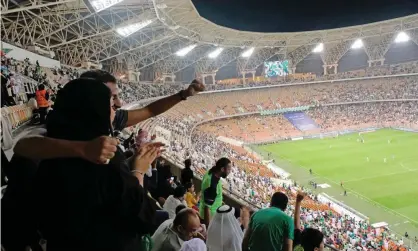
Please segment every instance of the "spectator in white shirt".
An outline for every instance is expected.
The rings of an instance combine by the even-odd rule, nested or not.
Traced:
[[[196,238],[205,239],[199,232],[200,226],[200,220],[195,210],[186,208],[178,212],[173,222],[160,232],[153,235],[152,238],[154,245],[151,251],[179,251],[181,248],[184,242]]]
[[[169,196],[165,202],[163,208],[164,210],[168,212],[170,220],[171,219],[173,219],[176,215],[176,211],[177,206],[181,205],[185,205],[187,208],[187,202],[186,204],[185,197],[186,189],[182,186],[177,186],[174,191],[174,194]]]

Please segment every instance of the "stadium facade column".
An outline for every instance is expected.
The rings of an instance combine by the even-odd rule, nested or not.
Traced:
[[[381,59],[369,60],[368,59],[368,63],[369,67],[376,66],[380,66],[384,64],[385,58],[379,58]]]
[[[255,77],[256,71],[251,71],[252,76],[252,80],[255,81]]]
[[[205,74],[201,74],[202,81],[205,86],[206,84],[206,76],[208,75]]]
[[[295,74],[296,72],[296,67],[292,67],[291,70],[290,74]]]
[[[243,71],[241,72],[243,80],[243,85],[247,84],[245,82],[245,77],[247,72],[245,71]]]
[[[338,67],[338,63],[334,64],[324,64],[323,67],[324,71],[324,75],[328,75],[328,68],[330,71],[332,67],[333,69],[333,74],[337,74],[338,70],[337,72]]]
[[[140,77],[141,73],[138,71],[139,72],[134,72],[134,73],[136,77],[136,81],[139,82],[140,81]]]
[[[215,85],[216,81],[215,83],[215,79],[216,73],[212,73],[211,75],[212,79],[212,84]]]
[[[128,70],[128,80],[134,82],[139,82],[139,80],[140,72],[135,72],[132,70]]]
[[[173,84],[175,83],[175,78],[176,78],[175,74],[162,74],[162,81],[164,85],[166,78],[170,78]]]

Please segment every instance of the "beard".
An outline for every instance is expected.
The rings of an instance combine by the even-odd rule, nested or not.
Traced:
[[[224,173],[221,173],[221,177],[225,179],[226,178],[228,174],[226,172],[222,172]]]

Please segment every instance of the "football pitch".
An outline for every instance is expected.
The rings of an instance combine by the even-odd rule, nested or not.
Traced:
[[[273,144],[254,146],[253,148],[264,156],[269,152],[277,165],[292,174],[292,178],[302,184],[307,185],[312,179],[319,184],[324,183],[330,184],[332,188],[325,188],[318,191],[326,193],[345,203],[351,207],[369,217],[372,222],[386,221],[392,226],[399,226],[398,230],[407,229],[417,234],[418,224],[418,133],[387,129],[382,129],[375,131],[361,134],[355,133],[332,138],[316,139],[307,139],[296,141],[285,141]],[[348,191],[348,196],[343,196],[344,189]],[[345,188],[339,187],[342,181]],[[313,175],[308,173],[311,168]]]

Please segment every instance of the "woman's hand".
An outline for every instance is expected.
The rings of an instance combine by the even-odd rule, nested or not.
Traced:
[[[135,157],[134,167],[136,172],[144,173],[148,170],[152,162],[159,156],[161,152],[161,147],[165,145],[164,144],[160,142],[155,142],[157,143],[148,143],[143,145],[138,151]]]

